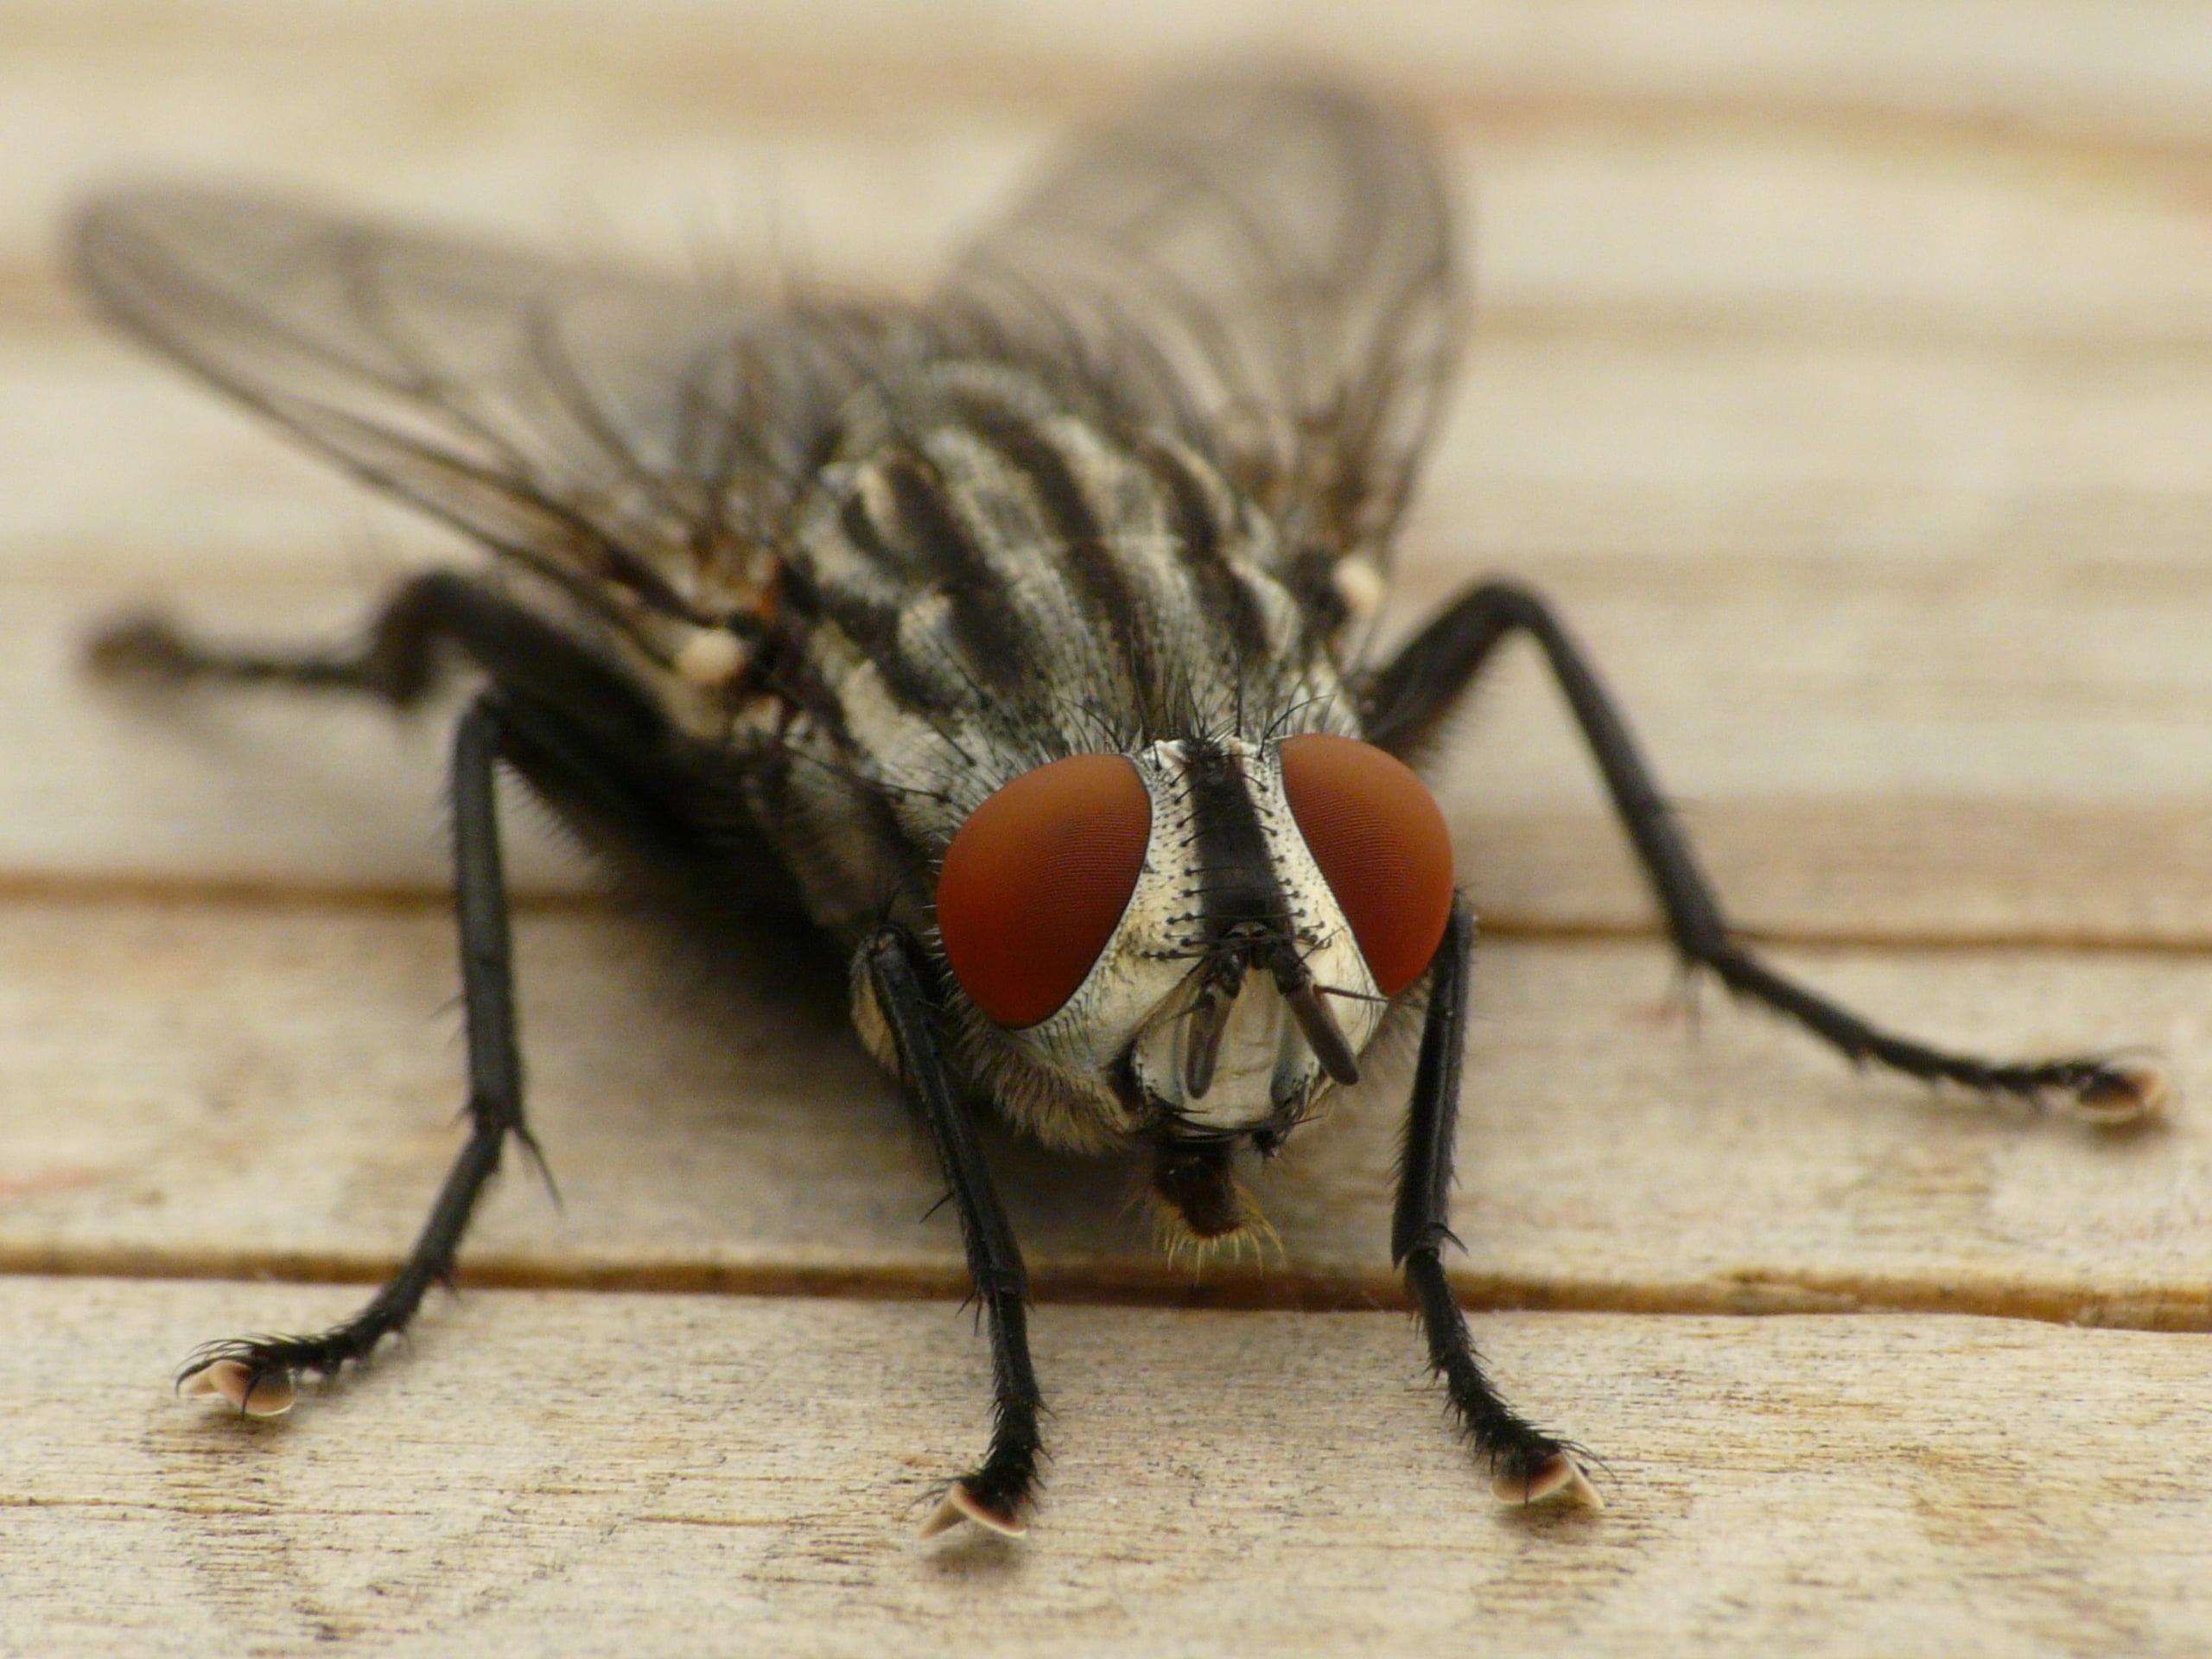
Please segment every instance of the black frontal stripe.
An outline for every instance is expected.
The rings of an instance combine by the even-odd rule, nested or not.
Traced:
[[[1050,533],[1060,544],[1060,558],[1081,600],[1109,637],[1125,649],[1134,684],[1143,696],[1160,685],[1160,670],[1144,598],[1107,543],[1086,493],[1065,454],[1029,423],[1007,411],[970,411],[976,433],[1033,490]]]
[[[1204,938],[1210,945],[1226,938],[1235,928],[1257,926],[1287,938],[1295,930],[1275,878],[1265,839],[1241,763],[1222,747],[1195,742],[1187,747],[1184,778],[1188,792],[1198,858],[1198,895]]]
[[[1169,501],[1176,540],[1202,589],[1226,621],[1239,657],[1247,659],[1264,659],[1269,649],[1266,621],[1252,590],[1230,570],[1220,541],[1220,528],[1205,491],[1181,456],[1158,443],[1146,443],[1141,454]]]
[[[1025,678],[1023,644],[997,575],[969,537],[947,501],[934,470],[915,457],[897,454],[882,463],[882,474],[892,493],[898,532],[910,563],[927,572],[951,600],[954,633],[976,682],[1004,687],[1018,684]]]

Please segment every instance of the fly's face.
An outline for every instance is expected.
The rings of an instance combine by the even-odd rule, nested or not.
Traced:
[[[1229,1154],[1241,1142],[1270,1152],[1332,1084],[1351,1082],[1391,1001],[1420,978],[1442,936],[1453,892],[1451,849],[1440,813],[1412,772],[1385,753],[1346,736],[1316,732],[1274,742],[1194,739],[1158,742],[1134,755],[1082,754],[1041,766],[1007,783],[971,815],[949,848],[937,888],[940,938],[955,979],[984,1016],[1043,1065],[1094,1077],[1121,1106],[1120,1131],[1153,1144],[1155,1192],[1192,1234],[1207,1239],[1236,1231],[1249,1218],[1229,1177]]]

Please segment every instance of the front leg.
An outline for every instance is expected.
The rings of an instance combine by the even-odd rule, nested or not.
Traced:
[[[875,1001],[892,1038],[904,1082],[921,1109],[941,1160],[957,1213],[975,1293],[990,1330],[994,1385],[994,1428],[986,1458],[979,1468],[953,1482],[922,1529],[925,1537],[968,1520],[1003,1534],[1018,1536],[1027,1530],[1024,1512],[1033,1499],[1041,1443],[1038,1423],[1042,1402],[1027,1345],[1027,1281],[1021,1256],[982,1156],[968,1102],[954,1087],[940,1052],[938,1027],[941,1016],[918,944],[904,928],[886,925],[862,945],[862,960]]]
[[[1449,1227],[1449,1202],[1465,1032],[1469,972],[1475,935],[1474,919],[1464,898],[1457,898],[1429,976],[1428,1001],[1412,1094],[1392,1236],[1393,1263],[1402,1267],[1427,1338],[1431,1366],[1445,1382],[1452,1411],[1491,1468],[1495,1495],[1505,1502],[1532,1503],[1559,1494],[1600,1508],[1599,1496],[1570,1446],[1535,1427],[1503,1400],[1483,1370],[1440,1255],[1445,1243],[1459,1243]]]

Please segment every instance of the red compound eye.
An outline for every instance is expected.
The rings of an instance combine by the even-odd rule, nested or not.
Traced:
[[[1343,911],[1380,992],[1395,997],[1427,968],[1445,931],[1453,895],[1453,855],[1443,816],[1422,783],[1405,764],[1371,745],[1337,735],[1317,734],[1290,738],[1279,746],[1285,791],[1300,830]]]
[[[1119,755],[1084,754],[1046,764],[1007,783],[977,808],[955,836],[941,867],[937,893],[938,924],[945,956],[962,988],[988,1018],[1005,1027],[1033,1026],[1057,1011],[1081,984],[1115,931],[1134,891],[1149,840],[1150,797],[1133,763]]]

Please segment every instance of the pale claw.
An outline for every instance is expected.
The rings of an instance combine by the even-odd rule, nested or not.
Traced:
[[[1603,1501],[1580,1464],[1566,1452],[1554,1452],[1524,1482],[1503,1473],[1492,1480],[1494,1496],[1502,1502],[1519,1505],[1532,1505],[1555,1497],[1595,1510],[1603,1510]]]
[[[1027,1535],[1027,1523],[1011,1515],[995,1510],[982,1503],[963,1482],[955,1481],[922,1525],[920,1537],[930,1538],[968,1521],[988,1530],[1011,1538]]]
[[[2178,1103],[2178,1096],[2169,1074],[2163,1068],[2147,1062],[2133,1062],[2109,1066],[2113,1080],[2111,1085],[2094,1091],[2075,1094],[2067,1100],[2064,1109],[2080,1120],[2101,1127],[2113,1127],[2141,1122],[2154,1122],[2166,1116]]]
[[[249,1365],[234,1358],[218,1359],[181,1380],[178,1390],[184,1394],[219,1395],[241,1414],[257,1417],[274,1417],[289,1411],[296,1401],[296,1390],[291,1377],[282,1373],[256,1375]]]

